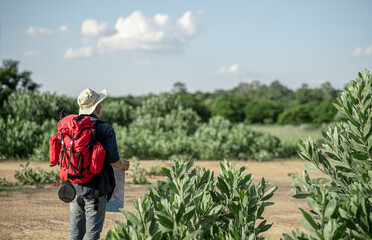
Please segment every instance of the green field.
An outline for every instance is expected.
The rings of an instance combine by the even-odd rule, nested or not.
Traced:
[[[292,125],[251,125],[252,129],[256,131],[265,132],[269,133],[277,137],[282,141],[288,141],[292,140],[296,141],[300,139],[305,139],[309,137],[310,137],[316,142],[317,142],[323,138],[322,134],[322,130],[323,131],[327,130],[327,126],[315,127],[310,125],[304,124],[296,126]]]

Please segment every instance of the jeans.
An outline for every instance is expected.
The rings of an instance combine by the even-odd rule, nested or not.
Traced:
[[[82,240],[86,232],[87,235],[87,240],[95,240],[100,238],[100,233],[102,230],[103,225],[105,216],[107,199],[107,194],[99,198],[99,205],[98,210],[94,210],[94,203],[95,199],[85,199],[80,196],[76,196],[74,200],[70,204],[70,226],[71,240]]]

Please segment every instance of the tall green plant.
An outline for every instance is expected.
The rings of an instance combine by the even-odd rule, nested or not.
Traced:
[[[103,120],[110,123],[115,123],[124,126],[126,126],[133,121],[133,107],[123,100],[117,100],[119,101],[103,102],[104,115],[103,113],[102,120]]]
[[[150,192],[134,203],[136,209],[135,214],[125,210],[121,210],[126,218],[125,222],[119,222],[114,231],[109,231],[105,239],[222,239],[265,239],[261,234],[269,229],[272,225],[266,223],[262,216],[265,208],[274,203],[267,202],[273,195],[278,187],[268,188],[268,184],[263,178],[256,187],[252,182],[253,178],[251,174],[244,175],[245,167],[237,169],[226,161],[221,166],[221,175],[215,180],[213,171],[208,170],[197,167],[191,170],[193,162],[174,160],[171,169],[161,168],[165,177],[165,181],[158,181],[156,187],[150,190]]]
[[[77,113],[78,107],[75,99],[69,98],[66,96],[59,96],[46,92],[44,93],[36,92],[18,91],[14,94],[8,97],[8,101],[4,106],[4,110],[10,115],[15,118],[17,117],[24,120],[32,121],[40,125],[46,120],[49,119],[59,120],[60,116],[60,112],[63,108],[69,114]]]
[[[7,159],[12,158],[25,158],[29,156],[33,151],[35,147],[39,144],[39,136],[42,132],[39,126],[34,122],[29,121],[25,120],[21,120],[19,117],[13,118],[9,116],[5,119],[0,118],[0,137],[1,141],[0,148],[0,156]]]
[[[52,171],[48,171],[41,169],[36,169],[36,170],[29,167],[29,163],[28,161],[26,165],[19,165],[23,168],[21,170],[17,170],[14,176],[20,182],[24,185],[34,185],[39,188],[43,188],[46,184],[52,184],[59,185],[63,183],[64,182],[59,176],[58,172]]]
[[[372,170],[371,166],[372,160],[372,131],[371,127],[372,109],[372,76],[368,70],[363,74],[359,73],[358,78],[348,84],[337,100],[335,106],[346,118],[323,134],[326,143],[323,145],[325,152],[319,149],[311,139],[300,142],[300,157],[312,163],[306,166],[308,170],[318,170],[325,174],[326,178],[311,179],[306,171],[293,176],[295,197],[301,198],[305,197],[310,208],[310,212],[300,209],[304,217],[301,221],[302,226],[308,231],[308,235],[298,230],[293,230],[292,237],[286,234],[283,239],[372,239]]]

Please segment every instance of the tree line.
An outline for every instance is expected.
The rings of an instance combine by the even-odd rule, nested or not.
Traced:
[[[333,105],[340,91],[332,87],[329,82],[323,83],[319,88],[309,88],[308,84],[303,84],[300,88],[293,90],[285,86],[277,80],[267,85],[256,81],[241,83],[235,88],[228,90],[217,90],[211,93],[198,91],[194,93],[188,92],[184,83],[176,82],[170,92],[178,96],[183,106],[193,109],[199,116],[202,122],[207,122],[212,117],[217,116],[221,116],[233,123],[290,124],[295,124],[310,123],[317,124],[326,123],[334,121],[337,111]],[[1,116],[3,117],[9,114],[9,106],[7,109],[4,104],[15,105],[7,100],[18,91],[25,91],[33,94],[39,90],[41,85],[36,83],[31,80],[31,71],[26,71],[20,72],[18,67],[19,62],[11,60],[4,60],[3,65],[0,69],[0,82],[1,84],[0,95]],[[128,125],[133,119],[131,111],[140,106],[148,99],[154,96],[154,94],[147,94],[149,95],[135,96],[110,97],[104,103],[109,109],[108,113],[105,113],[107,122],[115,122],[121,125]],[[73,99],[63,96],[59,103],[57,103],[58,107],[67,109],[72,112],[76,112],[77,107]],[[50,112],[57,109],[39,109],[47,112],[45,118],[49,118]],[[119,109],[112,109],[112,105],[118,105],[124,107]],[[51,115],[58,116],[57,111]],[[111,104],[115,102],[118,104]]]
[[[281,142],[277,137],[252,130],[248,123],[317,123],[333,121],[335,115],[330,108],[333,98],[339,92],[328,85],[318,89],[303,88],[295,91],[290,90],[276,81],[267,86],[256,82],[240,84],[237,88],[206,93],[200,92],[188,93],[184,84],[176,83],[171,91],[157,95],[110,97],[103,102],[104,113],[101,119],[115,126],[121,156],[128,158],[135,157],[142,159],[167,159],[177,157],[188,159],[246,159],[269,160],[273,158],[291,157],[296,155],[297,147],[295,142]],[[20,72],[16,61],[6,60],[0,70],[1,89],[0,134],[2,141],[0,148],[0,159],[19,158],[30,158],[36,160],[47,160],[49,138],[55,133],[60,111],[64,108],[68,114],[78,113],[78,107],[75,98],[39,91],[40,85],[32,81],[30,71]],[[304,95],[309,97],[299,98]]]

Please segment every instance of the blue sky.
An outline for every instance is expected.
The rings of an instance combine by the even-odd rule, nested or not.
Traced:
[[[43,84],[41,91],[49,91],[76,97],[82,89],[91,88],[98,91],[106,88],[111,96],[136,95],[169,91],[175,82],[182,81],[190,92],[232,88],[243,82],[258,80],[262,83],[268,84],[274,80],[278,80],[289,88],[296,89],[306,82],[311,87],[316,87],[327,81],[337,88],[341,88],[365,68],[372,70],[372,1],[365,0],[293,1],[206,1],[127,1],[69,0],[61,1],[39,0],[0,0],[1,41],[0,58],[20,61],[21,70],[31,70],[33,81]]]

